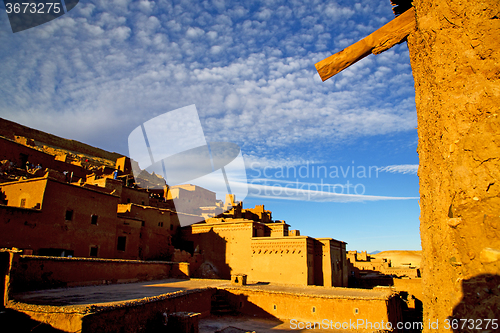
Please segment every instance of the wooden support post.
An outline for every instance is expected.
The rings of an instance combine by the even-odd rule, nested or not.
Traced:
[[[323,82],[371,53],[378,54],[404,41],[410,32],[414,30],[416,25],[414,8],[413,7],[408,10],[368,36],[354,44],[335,54],[315,64],[315,66]]]

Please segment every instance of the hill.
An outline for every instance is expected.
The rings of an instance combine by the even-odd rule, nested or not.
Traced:
[[[420,267],[421,261],[422,251],[398,250],[394,250],[390,251],[383,251],[378,253],[370,256],[377,258],[385,258],[390,259],[393,267],[397,267],[403,265],[401,264],[406,264],[411,263],[411,266]]]
[[[70,152],[76,155],[79,154],[90,157],[94,157],[112,162],[112,166],[116,160],[124,155],[103,150],[78,141],[63,138],[31,128],[22,125],[2,118],[0,118],[0,135],[11,140],[24,144],[53,155],[60,155],[65,151]]]

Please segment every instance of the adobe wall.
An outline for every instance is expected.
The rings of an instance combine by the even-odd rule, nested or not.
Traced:
[[[500,87],[500,6],[498,0],[471,1],[417,0],[413,2],[416,10],[417,30],[408,37],[408,41],[415,84],[419,142],[418,149],[420,161],[418,174],[420,179],[421,235],[423,258],[424,322],[438,320],[442,323],[447,317],[480,319],[500,317],[498,304],[500,296],[499,284],[500,264],[500,160],[500,122],[499,117]],[[441,326],[439,331],[447,331]]]
[[[366,329],[367,322],[375,323],[390,322],[395,329],[396,323],[402,321],[402,316],[399,297],[392,295],[386,295],[386,297],[370,297],[370,291],[366,291],[366,297],[348,297],[302,294],[268,291],[246,288],[227,288],[223,288],[227,293],[230,303],[244,314],[300,321],[305,323],[310,322],[321,322],[326,319],[329,325],[337,323],[358,323],[358,320],[363,320],[363,325],[361,321],[354,331],[351,326],[351,331],[364,332],[384,331],[379,329]]]
[[[85,179],[86,175],[91,172],[79,166],[74,165],[55,160],[53,155],[48,154],[4,138],[0,136],[0,160],[6,159],[16,163],[18,168],[24,169],[25,167],[22,160],[22,155],[26,156],[29,162],[35,165],[40,164],[43,169],[49,168],[60,172],[67,171],[74,174],[73,180],[77,180],[79,177]],[[2,121],[0,117],[0,125]]]
[[[116,224],[116,238],[115,253],[113,258],[118,259],[126,259],[137,260],[144,259],[140,257],[142,249],[141,250],[142,234],[142,225],[141,221],[119,218]],[[124,248],[118,248],[118,237],[125,237],[125,244]]]
[[[89,315],[83,318],[82,329],[81,333],[113,333],[117,332],[124,333],[149,332],[166,332],[164,324],[165,320],[165,315],[175,312],[191,312],[200,313],[202,318],[210,315],[211,303],[211,298],[216,289],[210,288],[199,290],[194,289],[150,298],[143,301],[139,300],[127,303],[123,305],[114,305],[107,307],[100,307],[98,312]]]
[[[175,213],[167,209],[162,209],[132,204],[118,204],[118,212],[120,217],[140,220],[142,225],[140,232],[141,236],[140,241],[140,250],[139,254],[140,258],[149,260],[154,259],[162,260],[167,259],[173,254],[172,237],[176,232],[179,226],[178,220],[175,216]]]
[[[248,208],[244,209],[245,217],[245,218],[250,219],[254,219],[250,217],[245,216],[248,215],[255,215],[258,221],[259,221],[263,223],[268,223],[272,222],[272,212],[268,210],[265,210],[264,205],[257,205],[253,208]],[[287,227],[288,229],[288,224]]]
[[[15,183],[2,184],[1,188],[6,194],[8,204],[19,206],[21,198],[26,198],[26,207],[31,207],[40,204],[41,211],[37,209],[23,209],[4,206],[0,208],[1,221],[0,230],[3,236],[0,241],[0,246],[33,250],[36,255],[42,249],[56,249],[74,251],[67,253],[75,256],[86,257],[90,255],[91,247],[97,247],[97,256],[111,259],[115,256],[117,236],[117,226],[120,222],[117,217],[116,209],[118,197],[89,189],[60,182],[47,178],[39,178]],[[128,258],[137,258],[137,252],[126,254]],[[66,211],[73,211],[71,220],[67,220]],[[96,224],[92,224],[92,215],[97,216]]]
[[[380,272],[386,275],[392,275],[401,277],[405,276],[409,278],[419,278],[420,276],[420,270],[415,268],[410,268],[394,267],[391,267],[387,268],[381,268]]]
[[[123,187],[122,188],[121,199],[120,203],[124,204],[129,203],[135,203],[141,205],[149,206],[150,205],[149,196],[147,192],[141,191],[133,188]]]
[[[415,296],[418,300],[422,301],[423,297],[422,283],[422,279],[421,278],[418,278],[414,279],[393,279],[393,286],[396,291],[404,291],[409,293],[410,294]]]
[[[22,206],[22,199],[24,199],[24,208],[41,209],[43,202],[45,190],[47,185],[47,181],[38,179],[34,180],[31,179],[18,182],[0,184],[0,192],[4,193],[7,206],[20,207]]]
[[[238,273],[248,272],[248,267],[251,260],[250,244],[253,231],[253,223],[250,221],[243,221],[233,223],[225,222],[217,224],[203,224],[189,226],[192,231],[190,236],[188,231],[184,233],[186,240],[193,241],[194,249],[198,245],[206,261],[212,264],[216,267],[218,276],[224,279],[230,279],[231,274]]]
[[[273,224],[265,224],[243,219],[231,219],[232,222],[223,222],[223,219],[213,219],[208,223],[192,225],[182,231],[182,237],[185,241],[192,242],[193,249],[198,247],[205,260],[214,267],[216,273],[220,278],[228,279],[235,274],[247,274],[248,281],[259,282],[269,282],[302,285],[347,286],[347,264],[345,258],[345,243],[326,238],[318,240],[305,236],[283,236],[283,230],[288,226],[284,223],[274,223],[281,231],[278,237],[257,237],[265,234],[263,229]],[[315,251],[316,247],[321,247],[321,251]]]
[[[22,165],[21,154],[28,155],[28,160],[32,163],[40,163],[44,167],[48,167],[53,164],[54,160],[54,156],[44,153],[32,148],[27,147],[19,143],[0,137],[0,160],[8,159],[9,160],[16,163],[18,167],[23,168],[26,166]]]
[[[88,310],[86,307],[66,306],[58,306],[36,305],[14,302],[8,303],[8,308],[14,309],[15,311],[26,314],[30,319],[38,322],[47,324],[53,327],[55,332],[63,332],[80,333],[81,331],[83,317],[87,315]]]
[[[207,316],[210,311],[211,296],[215,293],[215,289],[210,288],[201,290],[197,289],[177,292],[169,294],[132,301],[102,305],[76,306],[57,306],[35,305],[20,303],[10,303],[8,307],[26,314],[33,319],[50,325],[56,329],[66,332],[95,333],[112,333],[161,332],[165,331],[164,321],[166,314],[181,311],[201,313],[201,317]]]
[[[252,239],[250,248],[251,256],[249,261],[251,264],[251,270],[246,269],[249,281],[260,281],[301,285],[314,284],[314,277],[311,265],[310,265],[313,260],[312,253],[308,255],[308,246],[313,240],[305,236],[297,237],[275,238],[265,237]]]
[[[118,221],[116,209],[119,198],[115,196],[55,181],[49,180],[44,194],[43,220],[38,225],[40,229],[32,231],[37,234],[29,238],[35,243],[36,239],[41,244],[45,244],[44,248],[49,246],[49,241],[56,247],[74,250],[74,256],[81,257],[88,257],[91,253],[91,247],[97,247],[97,256],[103,258],[113,258],[115,254],[117,237],[116,228]],[[73,210],[72,221],[66,220],[65,213],[69,210]],[[92,224],[91,215],[97,215],[97,224]],[[40,233],[42,226],[47,234]]]
[[[106,259],[76,258],[29,256],[21,255],[12,268],[11,277],[11,284],[14,292],[76,286],[94,285],[114,283],[123,283],[164,279],[169,278],[189,278],[189,264],[185,263],[161,262],[150,262],[126,260]]]
[[[285,223],[265,223],[266,227],[269,228],[268,234],[266,234],[266,236],[273,237],[284,237],[288,236],[288,227],[290,226]]]
[[[315,270],[314,275],[316,281],[321,276],[323,280],[322,283],[314,283],[317,285],[329,286],[346,287],[348,286],[348,270],[346,256],[346,250],[345,243],[335,240],[327,238],[316,239],[315,256],[314,260]]]
[[[205,189],[201,187],[187,184],[183,185],[174,186],[170,187],[168,192],[167,199],[173,199],[176,207],[176,211],[181,212],[193,214],[201,214],[199,207],[213,206],[216,201],[216,194],[213,192]]]

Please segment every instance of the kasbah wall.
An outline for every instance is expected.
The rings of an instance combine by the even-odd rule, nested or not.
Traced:
[[[440,320],[439,331],[446,331],[442,322],[449,316],[468,319],[500,318],[500,213],[500,44],[500,0],[468,1],[429,0],[415,0],[417,30],[408,36],[408,41],[415,84],[419,142],[418,150],[420,161],[418,174],[420,179],[421,233],[423,253],[424,322]],[[437,332],[424,325],[426,332]]]

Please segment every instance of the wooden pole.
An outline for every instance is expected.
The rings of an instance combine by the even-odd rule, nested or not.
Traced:
[[[414,30],[416,25],[414,8],[413,7],[408,10],[368,36],[354,44],[335,54],[315,64],[315,66],[322,80],[326,80],[370,54],[378,54],[404,41],[410,32]]]

